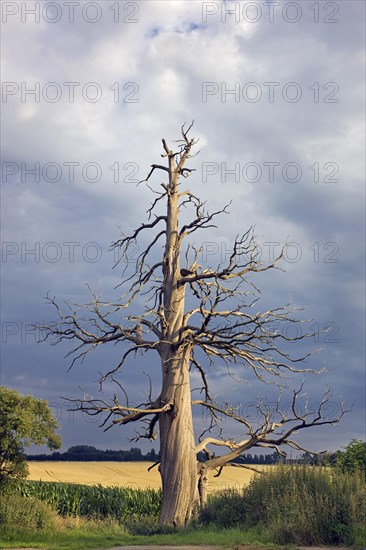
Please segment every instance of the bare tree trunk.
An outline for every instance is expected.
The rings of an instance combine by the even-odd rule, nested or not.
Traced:
[[[161,465],[160,470],[162,480],[163,498],[160,524],[166,526],[182,526],[186,525],[198,503],[197,476],[197,466],[191,407],[191,399],[188,366],[190,349],[186,351],[168,361],[168,365],[164,365],[165,371],[162,399],[165,402],[173,401],[173,408],[168,412],[160,414]]]
[[[191,404],[191,394],[189,372],[191,348],[189,344],[178,346],[182,331],[185,300],[185,285],[179,285],[181,244],[178,232],[178,181],[179,171],[175,168],[174,157],[169,155],[170,180],[168,190],[166,243],[163,266],[164,279],[163,288],[163,312],[162,327],[164,334],[164,341],[160,346],[163,384],[161,396],[162,405],[171,403],[173,407],[159,415],[161,460],[160,469],[162,480],[163,499],[160,523],[165,526],[183,526],[187,524],[198,501],[197,476],[197,466]]]
[[[198,488],[199,498],[200,508],[202,509],[207,503],[207,493],[209,473],[204,465],[201,465],[201,467],[199,467],[198,478]]]

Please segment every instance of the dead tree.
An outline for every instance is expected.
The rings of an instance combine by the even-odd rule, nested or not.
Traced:
[[[303,400],[303,384],[291,393],[290,405],[283,411],[280,398],[274,406],[262,400],[257,403],[258,417],[255,424],[230,403],[218,404],[210,390],[210,370],[224,368],[231,377],[236,370],[244,367],[261,381],[276,383],[280,396],[286,384],[286,374],[321,372],[301,367],[305,356],[294,357],[289,352],[287,342],[306,338],[309,333],[291,338],[276,328],[278,324],[298,323],[290,306],[258,312],[253,309],[259,292],[250,275],[277,268],[283,253],[270,264],[260,262],[258,247],[251,229],[235,239],[230,257],[213,269],[199,264],[202,248],[196,247],[191,236],[198,231],[213,227],[216,216],[227,212],[228,205],[219,211],[210,213],[203,202],[189,190],[179,186],[194,170],[185,166],[197,141],[189,136],[192,125],[181,128],[181,137],[174,150],[162,139],[164,164],[154,164],[143,182],[156,196],[147,212],[148,219],[128,236],[124,236],[111,245],[121,252],[121,258],[128,257],[129,251],[141,237],[148,234],[148,243],[137,258],[133,275],[123,277],[124,295],[112,301],[106,301],[91,291],[91,302],[63,313],[54,299],[49,299],[57,310],[58,320],[44,328],[55,343],[68,339],[76,343],[71,352],[72,365],[100,345],[119,342],[125,343],[127,347],[118,364],[101,375],[101,383],[110,378],[117,382],[119,395],[109,401],[102,399],[80,399],[76,407],[92,415],[102,415],[104,429],[142,420],[145,430],[139,436],[154,440],[159,434],[161,459],[159,465],[163,494],[161,524],[165,526],[185,526],[198,506],[205,502],[209,474],[214,470],[218,473],[243,453],[254,447],[268,447],[280,451],[282,445],[305,450],[293,437],[306,428],[337,422],[345,411],[341,405],[337,417],[326,415],[331,393],[326,391],[320,403],[311,409]],[[117,372],[137,352],[155,352],[161,363],[162,384],[158,396],[138,405],[131,405],[124,387],[115,377]],[[195,435],[192,413],[192,407],[201,407],[210,415],[210,425],[200,436]],[[241,426],[243,435],[240,441],[225,439],[219,422],[224,416]],[[192,396],[191,373],[195,369],[203,382],[198,399]],[[131,313],[135,299],[143,294],[146,300],[144,310],[139,314]],[[191,220],[182,224],[179,219],[182,208],[194,210]],[[151,182],[157,173],[163,173],[165,180],[158,188]],[[207,461],[198,463],[196,456],[201,450],[206,453]],[[165,247],[162,256],[156,259],[156,244]],[[218,447],[224,454],[213,457],[212,449]],[[161,205],[163,214],[155,214]]]

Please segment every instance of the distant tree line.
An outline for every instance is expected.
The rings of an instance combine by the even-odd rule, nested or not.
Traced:
[[[280,461],[281,457],[278,453],[275,452],[271,454],[255,454],[253,455],[249,453],[241,455],[230,462],[239,464],[266,465],[271,465],[276,464]],[[203,462],[207,460],[207,455],[203,452],[198,453],[198,461]],[[214,458],[214,452],[211,456],[211,458]]]
[[[141,449],[134,447],[128,450],[101,450],[89,445],[79,445],[70,447],[66,452],[55,452],[48,454],[27,455],[27,460],[46,461],[116,461],[120,462],[137,461],[148,461],[155,462],[160,460],[159,454],[153,449],[145,454],[142,453]],[[264,455],[264,454],[257,455],[247,454],[236,458],[233,462],[247,464],[262,464],[267,465],[279,463],[279,455],[276,453]],[[200,452],[198,458],[201,463],[207,460],[207,456],[204,452]]]
[[[132,448],[128,450],[101,450],[89,445],[78,445],[70,447],[66,452],[55,452],[48,454],[27,455],[27,460],[48,461],[116,461],[120,462],[135,461],[150,461],[155,462],[159,460],[159,454],[153,449],[144,455],[140,448]]]
[[[244,454],[236,458],[232,462],[251,465],[272,465],[280,462],[290,464],[303,464],[338,467],[345,471],[352,472],[356,470],[362,471],[366,474],[366,442],[359,440],[352,440],[345,448],[332,452],[324,453],[317,455],[313,455],[305,453],[298,457],[294,458],[281,456],[278,452],[274,452],[271,454]],[[119,462],[138,461],[158,462],[160,458],[159,454],[153,449],[145,454],[142,453],[141,449],[134,447],[128,450],[101,450],[89,445],[79,445],[70,447],[66,452],[61,453],[57,451],[49,454],[26,455],[26,460],[49,461],[115,461]],[[198,460],[204,463],[207,459],[207,454],[203,451],[198,454]]]
[[[279,463],[282,459],[280,453],[275,452],[271,454],[255,454],[253,455],[249,453],[248,454],[244,454],[236,458],[231,462],[238,463],[246,464],[267,465],[271,465]]]

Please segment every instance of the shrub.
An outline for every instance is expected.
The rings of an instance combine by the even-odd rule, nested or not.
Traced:
[[[23,497],[17,494],[2,493],[0,496],[0,528],[2,531],[11,530],[24,530],[32,532],[45,531],[51,531],[55,529],[57,520],[57,513],[49,504],[32,497],[28,498]]]
[[[266,528],[269,532],[273,541],[278,544],[354,544],[356,534],[366,521],[366,485],[362,476],[356,473],[348,474],[324,468],[304,466],[278,466],[264,475],[257,477],[241,492],[232,490],[220,495],[213,495],[202,514],[202,522],[215,524],[221,527],[229,527],[240,526],[244,528],[259,526]]]
[[[125,527],[131,535],[142,535],[147,536],[155,534],[159,532],[159,528],[158,517],[148,515],[144,516],[140,515],[131,515],[123,521],[124,528]]]
[[[366,442],[359,440],[352,440],[346,447],[344,451],[339,451],[335,453],[336,465],[344,471],[354,473],[352,472],[358,471],[363,472],[363,474],[366,478]]]
[[[213,524],[219,527],[225,528],[228,527],[236,527],[245,524],[245,518],[247,514],[247,501],[243,497],[242,493],[235,489],[227,489],[208,496],[208,504],[201,512],[201,521],[205,524]]]

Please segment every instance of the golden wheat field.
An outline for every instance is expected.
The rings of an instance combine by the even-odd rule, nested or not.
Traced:
[[[82,462],[28,461],[29,471],[28,479],[33,480],[52,481],[92,485],[99,484],[103,486],[125,486],[143,489],[149,487],[156,489],[161,487],[160,475],[156,467],[149,472],[147,468],[154,463],[146,462]],[[255,473],[251,470],[229,466],[224,468],[219,478],[214,478],[211,473],[209,484],[209,492],[226,488],[238,488],[248,484]],[[264,469],[269,467],[256,466],[257,469]]]

